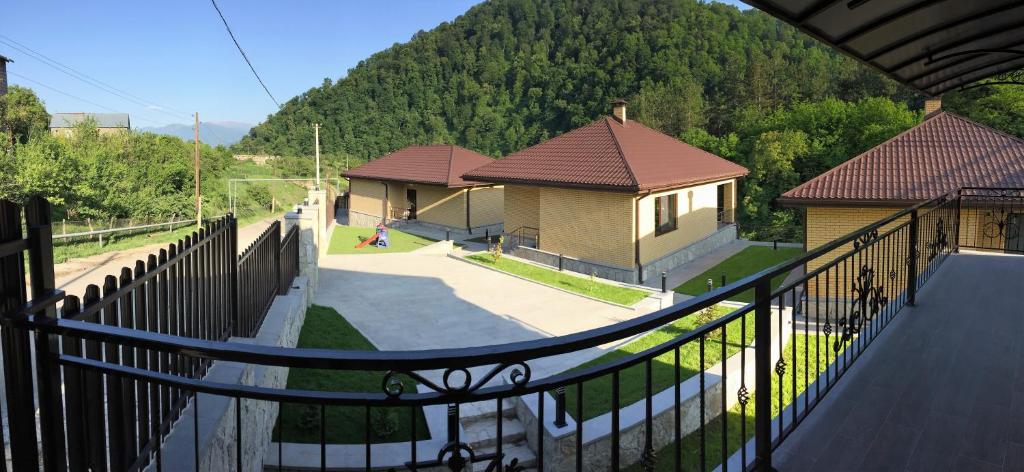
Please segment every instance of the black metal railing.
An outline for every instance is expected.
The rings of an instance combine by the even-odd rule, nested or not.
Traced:
[[[961,207],[960,212],[964,224],[959,233],[961,247],[991,250],[1001,250],[1012,253],[1024,253],[1024,189],[1008,188],[977,188],[970,187],[961,189],[960,194]]]
[[[300,259],[299,250],[299,229],[297,225],[289,229],[282,239],[280,246],[280,269],[278,272],[278,294],[282,295],[287,294],[295,277],[299,274],[299,263]]]
[[[520,226],[506,233],[508,237],[506,239],[507,243],[513,248],[520,246],[535,248],[540,248],[540,230],[537,228],[526,226]]]
[[[201,379],[211,364],[209,359],[67,336],[44,336],[36,330],[34,343],[28,342],[24,316],[32,313],[34,322],[51,325],[58,320],[210,342],[224,342],[240,325],[237,300],[252,298],[249,286],[239,287],[238,268],[261,256],[264,248],[272,247],[267,231],[242,258],[237,258],[237,221],[230,215],[209,222],[206,226],[114,275],[107,275],[102,286],[88,285],[82,298],[65,294],[55,288],[49,203],[36,197],[24,209],[27,235],[22,233],[20,206],[0,200],[0,271],[3,275],[2,296],[4,370],[7,382],[8,420],[11,430],[11,461],[0,460],[3,470],[37,470],[41,456],[47,470],[141,470],[160,449],[161,438],[167,435],[193,392],[155,383],[144,384],[91,371],[55,368],[54,360],[58,354],[181,378]],[[298,271],[297,230],[292,228],[284,269],[294,278]],[[287,276],[266,272],[274,293]],[[48,454],[56,449],[67,453],[54,462]],[[27,256],[32,281],[28,284],[23,269]],[[37,426],[33,413],[37,406],[44,421]],[[34,383],[31,356],[34,344],[36,376]],[[31,289],[31,303],[25,295],[26,286]],[[37,450],[36,438],[43,440]]]
[[[0,224],[0,274],[22,267],[11,263],[27,250],[34,273],[31,302],[4,278],[3,341],[11,419],[12,453],[16,470],[34,470],[41,456],[48,470],[86,470],[89,457],[132,457],[125,450],[131,444],[139,462],[162,461],[160,441],[150,451],[133,446],[141,435],[157,436],[175,424],[161,415],[158,427],[93,413],[81,422],[93,431],[83,436],[70,418],[80,416],[79,398],[89,398],[89,405],[115,405],[131,387],[150,393],[119,404],[162,412],[164,392],[183,392],[192,415],[204,408],[197,393],[228,398],[234,407],[234,468],[240,470],[287,464],[262,464],[264,456],[248,457],[244,442],[258,440],[242,411],[253,411],[253,405],[303,404],[319,414],[309,415],[319,435],[320,467],[325,468],[412,469],[442,466],[457,472],[476,462],[495,470],[517,470],[521,467],[558,470],[616,470],[631,466],[651,469],[661,462],[678,470],[770,469],[773,452],[817,405],[905,305],[913,305],[919,290],[965,237],[962,193],[955,192],[899,212],[791,260],[668,308],[610,326],[562,336],[482,347],[387,352],[284,348],[197,338],[53,315],[55,304],[64,297],[35,272],[45,272],[47,224],[29,212],[30,238],[12,237],[7,224]],[[311,391],[212,382],[169,367],[221,361],[259,365],[377,373],[379,387],[368,391]],[[662,339],[648,347],[559,372],[542,370],[546,364],[657,330]],[[374,462],[375,411],[408,412],[408,436],[392,437],[385,463]],[[361,454],[345,456],[356,463],[327,463],[327,431],[332,427],[364,432]],[[417,434],[418,409],[435,406],[448,411],[438,446],[430,450]],[[508,401],[517,403],[515,413],[528,429],[525,437],[534,460],[507,444],[504,426]],[[463,435],[461,410],[473,402],[495,438],[485,445],[477,435]],[[83,385],[106,381],[106,397],[84,397],[58,387],[78,377]],[[359,410],[358,420],[328,423],[325,411],[341,407]],[[33,395],[11,390],[13,384],[39,389],[39,430],[33,418]],[[37,380],[32,379],[28,334],[35,335]],[[125,364],[125,351],[149,363]],[[196,446],[174,454],[206,454]],[[0,206],[0,223],[9,219],[10,210]],[[40,450],[34,441],[37,430],[44,436]],[[749,303],[722,304],[749,296]]]
[[[234,325],[234,334],[238,336],[252,336],[259,328],[274,299],[280,291],[281,259],[281,226],[279,221],[274,221],[266,230],[237,257],[239,291],[248,295],[238,300],[237,315],[238,322]]]

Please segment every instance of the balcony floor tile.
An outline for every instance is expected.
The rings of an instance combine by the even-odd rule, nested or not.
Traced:
[[[806,469],[808,460],[813,460],[815,470],[933,470],[1009,471],[1024,468],[1024,257],[969,253],[951,255],[918,293],[918,306],[904,308],[799,427],[776,451],[774,465],[781,471]]]

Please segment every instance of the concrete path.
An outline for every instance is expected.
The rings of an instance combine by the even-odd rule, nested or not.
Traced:
[[[136,260],[146,260],[149,254],[156,253],[162,248],[166,248],[168,244],[153,244],[135,248],[117,251],[113,251],[88,257],[70,260],[64,263],[55,265],[56,285],[70,295],[82,296],[89,284],[102,285],[106,275],[119,275],[122,267],[134,267]],[[277,217],[269,217],[239,228],[239,236],[238,247],[240,251],[257,238]]]
[[[642,315],[643,311],[623,308],[577,296],[444,256],[405,253],[366,255],[329,255],[321,258],[320,281],[313,303],[333,307],[381,350],[414,350],[492,345],[568,334],[616,323]],[[613,346],[604,346],[567,355],[538,360],[530,364],[535,377],[559,372],[597,356]]]

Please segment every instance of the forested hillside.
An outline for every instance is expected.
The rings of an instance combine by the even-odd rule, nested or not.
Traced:
[[[335,82],[325,78],[322,85],[292,99],[239,143],[240,150],[284,155],[311,155],[313,122],[323,123],[321,138],[326,154],[369,159],[412,143],[455,143],[498,158],[608,114],[612,98],[627,98],[630,117],[747,166],[752,172],[741,184],[740,228],[745,237],[800,240],[803,225],[795,210],[777,207],[773,201],[780,193],[920,122],[922,97],[761,12],[694,0],[493,0],[470,9],[465,15],[370,57]],[[945,108],[1024,137],[1024,91],[1010,87],[986,87],[947,95]]]
[[[335,84],[326,78],[322,85],[294,98],[240,142],[241,149],[291,155],[311,153],[312,133],[308,123],[323,122],[321,136],[325,152],[373,157],[411,143],[454,142],[492,156],[504,155],[609,113],[609,100],[620,97],[631,100],[634,116],[675,136],[694,126],[719,136],[734,130],[737,116],[799,101],[817,101],[829,96],[849,100],[881,95],[904,101],[912,95],[885,78],[822,46],[810,38],[760,12],[715,3],[703,4],[693,0],[554,0],[494,0],[473,8],[461,17],[366,59]]]

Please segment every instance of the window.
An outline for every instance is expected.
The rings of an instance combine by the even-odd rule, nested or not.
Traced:
[[[672,194],[655,198],[655,235],[657,236],[677,229],[677,194]]]

